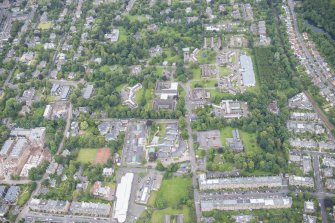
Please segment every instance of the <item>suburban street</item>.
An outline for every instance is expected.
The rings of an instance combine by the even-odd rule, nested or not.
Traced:
[[[197,219],[197,223],[200,223],[201,215],[200,201],[200,197],[199,192],[197,186],[198,185],[197,178],[197,173],[198,167],[193,146],[193,134],[191,126],[191,119],[190,119],[192,111],[192,107],[190,103],[190,100],[186,100],[186,107],[187,111],[186,116],[187,128],[189,137],[188,142],[188,146],[190,157],[191,165],[192,179],[194,191],[194,198],[196,215]],[[183,87],[186,92],[186,96],[187,98],[190,94],[190,83],[189,80],[186,84],[186,88],[184,85]]]
[[[318,199],[321,211],[322,221],[323,223],[327,223],[328,222],[326,210],[324,202],[324,198],[325,198],[322,193],[323,191],[323,183],[321,178],[320,169],[319,155],[315,155],[311,158],[313,158],[313,165],[314,173],[316,188],[317,192],[321,193],[320,194],[316,194]]]
[[[55,215],[42,213],[30,212],[26,215],[26,219],[30,220],[33,221],[53,222],[72,223],[76,222],[91,223],[115,223],[109,218],[101,218],[87,217],[71,215],[66,215],[60,216],[62,215]]]

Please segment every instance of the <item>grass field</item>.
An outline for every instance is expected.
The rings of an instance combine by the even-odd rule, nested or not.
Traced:
[[[116,87],[115,91],[117,92],[121,92],[121,91],[126,84],[122,84],[120,85],[117,87]]]
[[[205,80],[195,80],[191,82],[191,88],[194,88],[198,86],[199,87],[209,88],[213,88],[216,87],[217,83],[217,80],[207,80],[203,79]]]
[[[20,195],[18,199],[17,203],[19,206],[23,206],[29,199],[31,194],[29,191],[28,187],[24,187],[21,194]]]
[[[52,22],[41,22],[40,24],[39,22],[38,29],[40,29],[45,30],[50,28],[53,24]]]
[[[200,80],[201,78],[201,70],[199,67],[197,68],[192,69],[192,73],[193,75],[192,79],[195,80]]]
[[[257,143],[256,138],[256,133],[248,133],[241,130],[239,130],[239,133],[244,145],[245,149],[246,152],[251,151],[257,152],[261,152],[261,149]],[[232,132],[233,128],[229,127],[227,127],[221,130],[221,141],[223,145],[226,145],[226,138],[231,138],[232,136]]]
[[[156,191],[152,191],[149,198],[148,203],[149,206],[154,207],[156,198],[157,198],[158,192]]]
[[[126,30],[122,27],[118,27],[120,34],[119,32],[119,37],[118,41],[126,41],[128,36]]]
[[[216,52],[213,50],[200,50],[197,55],[198,63],[201,64],[211,64],[215,63],[216,57]]]
[[[78,162],[83,163],[91,163],[93,164],[95,160],[97,152],[97,149],[83,148],[85,149],[80,149],[77,159]]]
[[[166,202],[168,207],[164,209],[160,210],[155,210],[152,215],[150,223],[159,223],[164,222],[164,217],[166,214],[175,215],[180,214],[184,214],[184,223],[191,223],[190,208],[184,205],[181,209],[175,209],[172,207],[176,207],[180,200],[181,199],[189,194],[189,189],[192,185],[192,179],[189,177],[174,177],[167,179],[163,179],[160,190],[157,192],[152,192],[148,202],[148,206],[155,206],[156,198],[160,198]]]
[[[144,107],[147,109],[151,109],[153,96],[153,89],[144,89],[143,87],[137,92],[136,93],[135,100],[140,107],[141,98],[142,99],[144,93],[145,100],[146,98],[146,103]]]
[[[191,187],[192,183],[191,178],[173,177],[174,178],[167,179],[162,181],[161,187],[158,193],[158,197],[159,197],[165,200],[170,207],[175,206],[182,197],[187,196],[188,192],[188,188]]]
[[[220,77],[225,77],[231,74],[231,70],[229,68],[225,67],[219,67],[219,71]]]
[[[146,22],[147,20],[147,18],[143,15],[129,15],[128,13],[127,17],[130,21],[131,22],[137,22],[135,21]]]

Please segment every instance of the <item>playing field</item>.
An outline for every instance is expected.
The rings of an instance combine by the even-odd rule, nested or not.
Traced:
[[[51,22],[41,22],[40,24],[39,22],[38,29],[39,29],[46,30],[44,29],[48,29],[54,24]]]
[[[85,149],[80,149],[77,159],[78,162],[83,163],[94,163],[96,158],[97,153],[97,149],[83,148]]]
[[[98,164],[103,164],[107,163],[108,159],[110,158],[111,152],[110,154],[110,149],[108,148],[99,148],[97,151],[95,159],[95,163]]]
[[[159,223],[164,222],[164,216],[167,214],[172,215],[183,214],[185,223],[191,223],[190,209],[187,205],[183,205],[183,206],[179,208],[175,208],[181,199],[188,197],[190,190],[192,186],[192,178],[188,177],[174,177],[167,179],[163,179],[160,190],[151,194],[149,201],[149,205],[153,206],[158,199],[165,201],[168,207],[164,209],[160,210],[157,209],[153,212],[150,223]]]

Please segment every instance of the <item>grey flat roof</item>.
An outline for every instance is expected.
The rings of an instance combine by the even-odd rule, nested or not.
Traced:
[[[15,158],[19,156],[23,150],[25,146],[28,142],[28,140],[24,138],[19,138],[15,145],[14,146],[10,154],[11,157],[15,157]]]
[[[85,87],[87,88],[84,88],[83,94],[83,98],[85,99],[89,99],[90,98],[93,91],[93,85],[89,84]]]
[[[66,99],[68,95],[70,88],[70,86],[63,86],[62,90],[61,95],[60,94],[61,99]]]
[[[241,55],[240,57],[240,61],[243,71],[242,69],[242,74],[243,84],[246,86],[254,86],[256,83],[255,76],[253,68],[253,64],[251,59],[252,58],[246,55]]]
[[[2,147],[1,152],[0,150],[0,155],[4,155],[8,153],[14,142],[15,141],[11,139],[7,139],[9,140],[6,140]]]

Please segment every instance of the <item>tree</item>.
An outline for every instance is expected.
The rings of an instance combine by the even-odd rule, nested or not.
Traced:
[[[88,124],[87,121],[84,121],[80,123],[80,127],[82,130],[86,130],[88,128]]]

